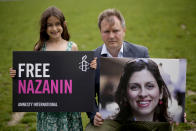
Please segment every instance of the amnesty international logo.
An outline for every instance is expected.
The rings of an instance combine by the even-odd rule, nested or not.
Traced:
[[[89,63],[86,61],[87,57],[85,54],[82,58],[82,60],[79,64],[79,69],[80,69],[85,72],[89,69]]]

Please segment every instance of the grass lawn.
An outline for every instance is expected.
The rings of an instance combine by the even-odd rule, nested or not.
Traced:
[[[196,1],[194,0],[98,0],[100,1],[92,0],[40,0],[0,0],[0,81],[0,130],[12,131],[12,130],[16,131],[27,130],[31,131],[36,130],[36,113],[27,113],[17,125],[13,126],[8,126],[7,123],[11,118],[12,114],[12,83],[7,70],[12,66],[12,51],[22,51],[20,50],[30,51],[33,49],[34,45],[38,39],[39,31],[39,22],[41,13],[50,5],[54,5],[61,9],[65,15],[71,36],[71,40],[77,43],[80,50],[93,50],[102,44],[102,42],[97,24],[97,18],[100,12],[107,8],[116,8],[120,10],[125,17],[127,30],[125,40],[148,47],[150,56],[156,58],[186,58],[188,63],[187,66],[187,92],[191,91],[193,95],[186,95],[186,109],[188,123],[182,124],[174,128],[176,131],[196,129],[196,81],[196,23]],[[89,121],[85,113],[82,113],[84,127]]]

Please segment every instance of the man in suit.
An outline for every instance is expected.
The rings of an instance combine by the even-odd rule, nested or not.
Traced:
[[[95,89],[95,96],[96,94],[97,93],[99,97],[99,81],[100,71],[100,67],[99,63],[100,57],[123,57],[142,58],[148,58],[148,49],[145,47],[138,45],[137,45],[124,41],[124,38],[126,29],[125,25],[125,21],[123,17],[119,11],[115,9],[105,9],[99,16],[98,22],[98,26],[100,30],[101,36],[104,43],[104,44],[96,49],[95,50],[95,55],[98,59],[97,58],[98,61],[96,73],[96,77],[95,84],[96,82]],[[99,126],[103,124],[103,120],[99,112],[98,111],[98,107],[95,101],[94,112],[88,112],[87,114],[90,119],[91,123],[95,126]]]

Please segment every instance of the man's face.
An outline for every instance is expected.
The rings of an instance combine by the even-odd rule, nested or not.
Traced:
[[[122,27],[120,20],[115,16],[111,16],[110,18],[105,18],[101,23],[101,27],[100,31],[101,33],[102,39],[106,45],[107,49],[111,50],[115,49],[119,49],[119,51],[121,47],[124,39],[125,33],[125,27]]]

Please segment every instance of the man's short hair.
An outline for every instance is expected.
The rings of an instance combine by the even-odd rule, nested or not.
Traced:
[[[101,23],[105,18],[109,18],[110,17],[115,16],[120,20],[122,28],[123,27],[125,27],[125,22],[124,18],[120,12],[121,11],[119,11],[116,9],[107,9],[102,12],[100,14],[98,18],[98,26],[101,31]]]

